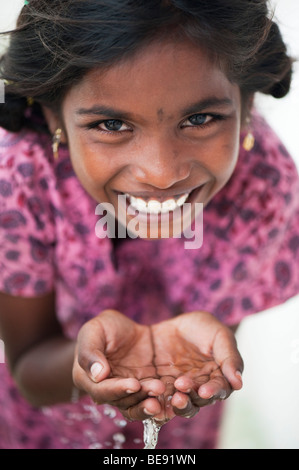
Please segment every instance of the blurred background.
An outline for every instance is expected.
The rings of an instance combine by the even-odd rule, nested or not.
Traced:
[[[232,395],[227,402],[221,432],[220,449],[299,449],[299,295],[282,305],[246,319],[242,323],[237,333],[238,346],[245,362],[244,378],[244,386],[242,390]],[[298,62],[295,66],[295,72],[290,95],[279,101],[263,95],[256,97],[256,106],[276,131],[293,157],[299,170],[299,0],[272,0],[272,6],[283,36],[291,54]]]
[[[230,397],[226,404],[219,445],[220,449],[299,449],[299,295],[284,304],[246,319],[242,323],[237,333],[238,344],[245,363],[245,370],[243,376],[244,388]],[[292,155],[299,168],[299,0],[272,0],[271,4],[285,40],[292,56],[298,59],[298,64],[295,65],[295,73],[291,93],[281,101],[269,97],[257,96],[256,106],[276,131]],[[19,11],[25,0],[0,0],[0,30],[4,31],[14,26]]]

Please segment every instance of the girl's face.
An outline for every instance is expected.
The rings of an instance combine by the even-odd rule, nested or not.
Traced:
[[[161,223],[166,214],[171,217],[181,211],[180,205],[185,201],[193,207],[197,203],[205,204],[226,184],[233,172],[238,157],[241,120],[241,100],[239,87],[229,81],[217,65],[211,61],[206,52],[187,41],[178,43],[153,43],[131,58],[112,66],[104,72],[96,69],[88,73],[79,84],[73,87],[66,96],[62,108],[63,126],[74,170],[86,191],[98,202],[112,204],[117,215],[125,208],[120,206],[120,195],[127,195],[126,203],[140,212],[140,223],[147,225],[150,213],[157,213]],[[125,224],[129,223],[133,216],[125,213]]]

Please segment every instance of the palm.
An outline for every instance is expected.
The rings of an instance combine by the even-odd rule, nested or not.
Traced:
[[[169,397],[175,393],[172,404],[183,397],[177,393],[178,389],[182,392],[192,392],[193,404],[197,407],[207,404],[212,396],[222,393],[228,396],[230,392],[230,386],[222,372],[218,361],[214,343],[219,331],[219,323],[207,314],[197,312],[180,316],[153,326],[152,331],[154,341],[155,363],[157,374],[168,385],[164,399],[164,409],[160,417],[161,418],[168,419],[174,416],[173,408],[169,407]],[[204,385],[210,388],[211,393],[206,393],[202,400],[198,395],[199,388]],[[194,407],[189,408],[193,414],[197,411]]]
[[[140,381],[146,379],[157,377],[153,361],[154,354],[152,345],[151,334],[149,327],[138,325],[122,315],[115,313],[113,318],[107,321],[102,317],[106,342],[106,347],[104,352],[110,367],[110,377],[119,378],[125,378],[134,377]]]
[[[196,312],[181,315],[175,318],[149,327],[137,324],[117,311],[105,311],[83,327],[79,336],[79,354],[85,355],[86,364],[90,363],[91,357],[88,351],[98,355],[93,360],[104,364],[103,372],[95,388],[91,387],[81,373],[78,382],[98,403],[109,403],[119,408],[128,419],[145,419],[145,407],[158,419],[167,420],[176,415],[190,416],[196,413],[200,407],[209,403],[211,396],[222,398],[221,392],[227,396],[232,392],[231,383],[234,388],[239,388],[239,382],[234,384],[236,368],[242,369],[242,360],[239,355],[229,329],[225,327],[212,316],[203,312]],[[81,365],[84,370],[84,360],[80,359]],[[226,377],[230,375],[230,383]]]
[[[206,381],[205,377],[209,376],[215,371],[219,369],[219,365],[215,361],[213,353],[213,339],[215,336],[215,324],[208,324],[204,325],[204,321],[200,317],[200,313],[194,314],[186,314],[153,326],[152,328],[153,332],[155,355],[155,365],[159,376],[170,375],[176,378],[181,375],[185,375],[195,379],[201,377],[202,384]]]
[[[134,420],[145,418],[144,409],[147,408],[153,414],[159,413],[161,407],[156,398],[148,398],[150,395],[156,397],[164,393],[164,384],[158,379],[154,363],[154,354],[151,331],[148,326],[139,325],[117,311],[106,310],[82,327],[78,337],[78,359],[75,361],[73,375],[77,387],[86,391],[97,404],[108,403],[119,408],[126,418]],[[100,377],[90,382],[83,370],[89,370],[92,363],[101,363],[103,367]]]

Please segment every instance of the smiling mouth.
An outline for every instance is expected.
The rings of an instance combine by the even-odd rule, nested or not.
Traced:
[[[176,195],[172,197],[164,197],[155,198],[154,196],[149,198],[138,197],[134,196],[129,193],[119,193],[126,196],[127,205],[133,209],[141,213],[148,214],[163,214],[176,211],[177,209],[181,209],[185,203],[192,203],[202,189],[204,185],[203,184],[187,192]]]

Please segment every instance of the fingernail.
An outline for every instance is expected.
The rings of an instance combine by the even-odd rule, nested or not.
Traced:
[[[182,403],[176,406],[176,408],[181,409],[179,410],[183,410],[187,408],[189,403],[188,400],[186,403]]]
[[[153,413],[149,411],[145,408],[144,407],[143,411],[146,415],[151,416],[153,415]]]
[[[94,363],[93,363],[90,369],[91,375],[92,375],[92,379],[97,382],[99,380],[99,376],[101,373],[103,369],[103,367],[101,363],[96,362]]]

